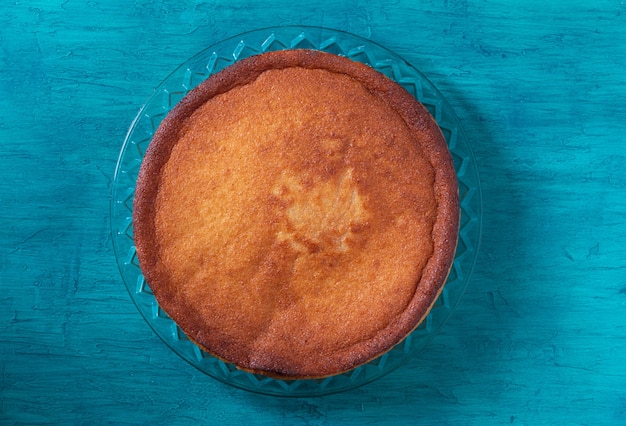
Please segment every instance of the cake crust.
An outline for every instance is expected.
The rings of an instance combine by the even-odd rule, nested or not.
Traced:
[[[166,117],[155,134],[143,160],[136,186],[133,213],[134,238],[141,269],[160,306],[199,347],[243,369],[280,378],[313,378],[337,374],[362,364],[392,348],[423,320],[442,289],[454,258],[459,224],[458,189],[453,164],[443,136],[427,110],[399,85],[367,66],[335,55],[309,50],[286,50],[249,57],[215,74],[189,93]]]

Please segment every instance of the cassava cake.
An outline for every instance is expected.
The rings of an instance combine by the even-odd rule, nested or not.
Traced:
[[[398,84],[368,66],[336,55],[310,50],[284,50],[246,58],[213,75],[194,89],[169,113],[158,128],[142,162],[136,186],[133,214],[134,237],[141,270],[161,307],[202,349],[247,371],[288,379],[317,378],[341,373],[377,357],[397,344],[423,320],[441,291],[454,258],[460,217],[456,175],[444,138],[428,111]]]

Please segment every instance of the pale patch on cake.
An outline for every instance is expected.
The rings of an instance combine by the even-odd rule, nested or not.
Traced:
[[[288,241],[297,252],[306,253],[313,253],[321,251],[332,253],[344,253],[349,249],[350,241],[354,238],[357,231],[367,224],[368,213],[365,207],[365,201],[352,177],[352,169],[346,169],[343,173],[326,180],[307,185],[292,175],[283,172],[279,181],[272,191],[273,195],[277,197],[286,205],[284,226],[277,232],[277,241]]]

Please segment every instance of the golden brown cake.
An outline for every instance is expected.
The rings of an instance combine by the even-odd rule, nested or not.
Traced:
[[[193,341],[205,350],[245,370],[283,378],[309,378],[335,375],[365,363],[395,346],[423,320],[442,289],[453,260],[459,224],[458,190],[453,164],[443,136],[428,111],[400,86],[368,66],[335,55],[309,50],[288,50],[249,57],[214,75],[190,92],[161,123],[143,160],[137,183],[134,204],[134,236],[141,269],[159,304]]]

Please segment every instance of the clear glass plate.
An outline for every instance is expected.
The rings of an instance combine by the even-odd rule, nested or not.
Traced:
[[[369,40],[343,32],[315,27],[278,27],[253,31],[227,39],[212,46],[186,61],[163,81],[143,106],[132,123],[122,147],[115,174],[112,192],[111,213],[112,238],[118,265],[124,282],[138,310],[157,335],[176,353],[197,368],[210,376],[227,384],[258,393],[281,396],[315,396],[347,390],[370,382],[398,368],[426,346],[449,317],[463,295],[475,263],[480,240],[482,206],[480,185],[476,163],[463,130],[453,110],[441,94],[425,76],[396,54]],[[444,289],[425,321],[403,341],[379,358],[345,373],[324,379],[280,380],[239,370],[233,365],[222,361],[203,351],[186,337],[176,324],[160,309],[139,267],[133,240],[132,207],[136,179],[144,153],[161,121],[176,104],[192,89],[211,75],[241,59],[264,52],[294,48],[315,49],[340,55],[365,63],[398,82],[426,106],[438,123],[447,141],[452,154],[459,182],[462,212],[459,241],[453,266]]]

